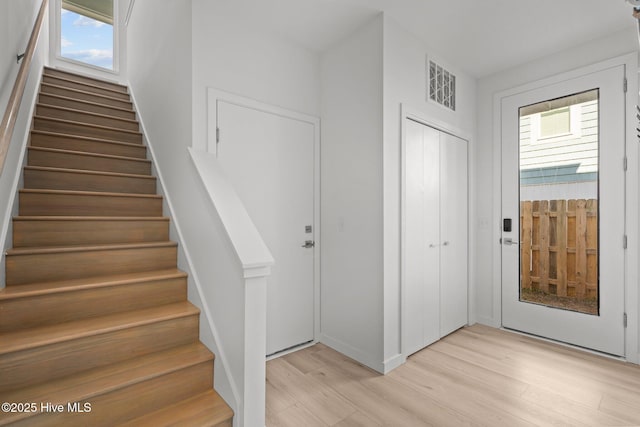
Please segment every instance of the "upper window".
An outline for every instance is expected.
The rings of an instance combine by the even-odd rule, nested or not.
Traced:
[[[60,10],[60,57],[109,70],[114,70],[114,13],[113,0],[62,0]]]
[[[563,135],[571,134],[571,112],[569,107],[564,107],[541,113],[540,114],[540,138],[548,138]]]

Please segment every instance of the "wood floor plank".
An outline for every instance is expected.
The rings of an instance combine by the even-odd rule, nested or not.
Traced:
[[[609,358],[506,331],[477,325],[461,330],[411,356],[405,364],[384,376],[321,344],[267,362],[267,426],[310,425],[324,425],[340,427],[377,426],[553,426],[619,426],[640,425],[640,367]],[[345,404],[353,411],[345,415]]]
[[[309,427],[326,427],[329,425],[324,423],[312,414],[301,404],[296,404],[281,413],[275,414],[268,414],[267,423],[268,426],[279,427],[298,427],[302,426]]]
[[[292,396],[289,392],[282,390],[276,386],[267,377],[266,386],[266,410],[275,413],[280,413],[297,403],[296,398]]]
[[[331,366],[326,366],[321,369],[313,373],[314,377],[336,391],[338,395],[347,401],[354,407],[359,409],[377,422],[383,425],[401,425],[421,427],[432,425],[419,419],[417,415],[412,413],[401,407],[395,405],[386,400],[386,396],[379,393],[367,383],[371,380],[359,381],[345,380],[343,373]],[[380,377],[380,373],[376,376]]]
[[[521,335],[515,335],[512,340],[506,341],[487,327],[461,330],[459,335],[470,336],[476,336],[487,342],[520,352],[529,357],[544,360],[560,374],[572,376],[576,375],[581,379],[597,381],[610,384],[616,389],[624,387],[634,392],[640,393],[640,382],[636,381],[631,373],[637,372],[636,365],[631,365],[615,359],[606,359],[600,356],[586,352],[580,352],[564,346]]]
[[[597,407],[591,407],[577,403],[565,396],[545,390],[535,386],[530,386],[521,397],[524,400],[532,401],[557,412],[563,412],[584,425],[585,426],[629,426],[628,422],[600,411]]]
[[[270,369],[273,374],[273,384],[280,389],[284,390],[293,396],[296,396],[299,402],[303,404],[306,409],[316,417],[327,425],[332,425],[347,417],[355,412],[355,408],[347,401],[337,394],[334,390],[318,381],[312,376],[308,376],[299,372],[295,367],[282,358],[271,362]]]
[[[440,367],[436,364],[430,362],[428,358],[411,365],[421,374],[426,373],[429,382],[441,382],[444,388],[431,397],[442,402],[450,406],[472,418],[481,415],[483,420],[487,420],[489,426],[504,423],[511,425],[517,425],[523,422],[527,425],[555,425],[559,421],[561,425],[580,427],[584,425],[560,411],[556,411],[538,404],[534,401],[525,401],[520,398],[521,393],[515,393],[493,388],[486,382],[461,374],[457,371]],[[419,376],[413,374],[412,382]]]
[[[380,427],[383,426],[366,415],[359,411],[346,418],[338,423],[333,427]]]
[[[638,420],[640,420],[640,406],[632,404],[627,401],[614,398],[607,394],[605,394],[599,408],[601,412],[611,415],[624,420],[630,424],[628,425],[638,425]]]
[[[434,344],[433,348],[451,356],[460,358],[478,366],[487,368],[515,378],[519,378],[523,381],[530,384],[539,384],[550,391],[555,392],[562,390],[575,401],[590,406],[597,406],[602,398],[602,394],[596,390],[583,388],[578,386],[574,383],[555,377],[550,373],[545,373],[540,365],[532,365],[525,363],[521,363],[516,356],[499,361],[482,353],[482,349],[478,347],[474,349],[453,344],[449,341],[441,341]]]

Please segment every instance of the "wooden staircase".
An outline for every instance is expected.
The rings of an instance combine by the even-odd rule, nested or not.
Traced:
[[[28,149],[28,164],[24,169],[24,188],[19,191],[19,215],[13,220],[13,248],[6,252],[6,288],[0,291],[0,401],[17,404],[0,412],[0,425],[32,426],[162,426],[175,425],[231,427],[233,412],[213,389],[213,355],[199,340],[199,310],[187,301],[187,275],[177,269],[177,244],[169,240],[169,219],[162,216],[162,197],[156,194],[156,183],[126,87],[45,67]]]

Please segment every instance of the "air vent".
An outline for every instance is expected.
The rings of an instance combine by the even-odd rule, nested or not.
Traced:
[[[427,60],[428,65],[427,70],[427,97],[428,99],[437,103],[454,111],[456,110],[456,76],[432,60]]]

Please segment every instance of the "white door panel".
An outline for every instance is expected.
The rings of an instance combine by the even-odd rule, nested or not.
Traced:
[[[314,151],[315,129],[311,123],[219,100],[217,104],[217,118],[221,138],[216,151],[220,164],[234,186],[252,219],[274,257],[275,263],[267,283],[267,355],[310,341],[314,339],[314,248],[302,248],[306,240],[314,240],[314,231],[307,233],[305,227],[314,225]]]
[[[407,119],[406,128],[405,236],[405,261],[404,297],[406,314],[405,334],[406,340],[405,346],[408,354],[414,353],[439,338],[439,249],[440,236],[439,231],[439,136],[437,131]]]
[[[445,336],[467,324],[468,312],[468,290],[467,243],[468,239],[467,220],[468,215],[467,172],[467,141],[445,133],[441,133],[441,213],[441,283],[440,287],[441,315],[440,335]]]

